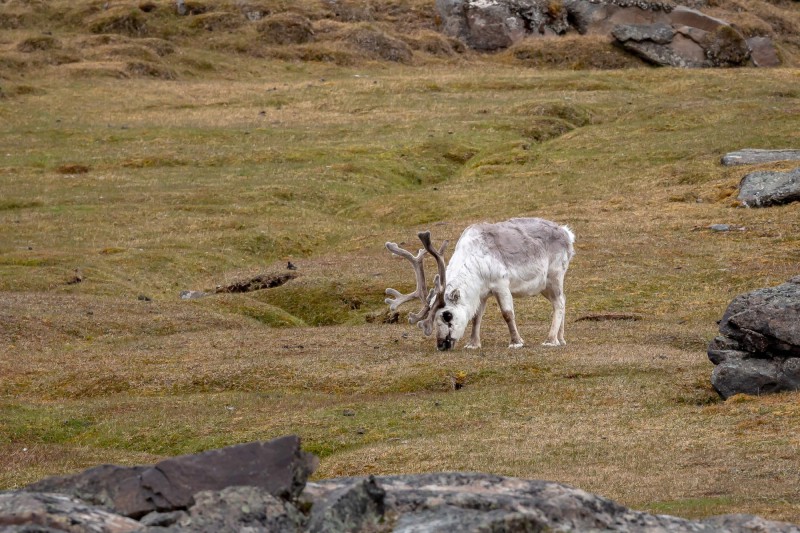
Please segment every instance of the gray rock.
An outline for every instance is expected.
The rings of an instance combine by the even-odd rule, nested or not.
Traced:
[[[317,458],[301,450],[299,437],[287,436],[267,442],[253,442],[201,453],[176,457],[162,461],[151,467],[116,467],[105,465],[71,476],[49,478],[24,488],[32,492],[57,492],[72,495],[94,505],[101,505],[122,515],[138,518],[154,511],[162,512],[186,509],[194,502],[193,495],[203,490],[220,490],[230,486],[245,485],[260,487],[277,497],[288,500],[296,497],[303,489],[307,478],[317,467]]]
[[[715,366],[711,380],[716,391],[725,399],[735,394],[742,393],[756,395],[775,392],[800,390],[800,298],[800,275],[777,287],[761,289],[736,297],[727,308],[719,324],[719,330],[722,335],[715,338],[708,346],[708,357]]]
[[[667,44],[671,42],[675,33],[670,25],[662,23],[655,24],[618,26],[612,30],[612,35],[618,40],[624,43],[630,40],[641,42],[642,41],[650,41],[656,44]]]
[[[726,232],[731,230],[732,229],[731,225],[727,224],[714,224],[710,226],[709,225],[709,229],[716,232]]]
[[[800,529],[790,524],[762,520],[747,516],[729,516],[706,522],[691,521],[663,515],[653,515],[628,509],[610,500],[559,483],[527,480],[485,474],[456,472],[399,476],[376,477],[375,482],[385,490],[385,514],[388,522],[394,522],[392,532],[433,533],[459,531],[495,531],[499,532],[536,531],[703,532],[714,533],[775,532],[800,533]],[[340,478],[308,484],[307,491],[317,502],[357,482],[360,478]]]
[[[90,506],[80,500],[59,494],[16,492],[0,493],[0,532],[5,530],[31,533],[35,532],[54,531],[82,533],[86,532],[105,533],[125,533],[135,531],[141,528],[141,524],[135,520],[114,514],[100,508]]]
[[[347,484],[328,493],[325,498],[314,504],[308,526],[308,531],[312,533],[330,533],[339,532],[343,533],[363,531],[376,531],[383,520],[385,511],[384,499],[386,493],[376,482],[374,476]]]
[[[750,50],[751,59],[755,67],[777,67],[781,65],[781,61],[779,57],[776,49],[771,39],[765,36],[749,37],[746,42]]]
[[[570,28],[567,9],[554,9],[552,4],[545,0],[437,0],[435,6],[442,23],[442,31],[446,34],[461,40],[473,49],[485,51],[492,51],[506,48],[528,36],[562,34]]]
[[[444,33],[461,40],[474,49],[490,51],[506,48],[527,37],[545,35],[560,35],[574,29],[582,34],[614,35],[623,48],[656,65],[697,68],[754,65],[771,65],[779,58],[770,39],[748,40],[728,23],[688,7],[644,0],[567,0],[555,4],[546,0],[436,0],[436,10],[442,22],[441,29]],[[758,53],[750,64],[751,50]]]
[[[739,188],[738,200],[748,207],[764,207],[785,204],[800,200],[800,167],[789,172],[758,171],[747,174],[740,183]]]
[[[190,290],[185,290],[180,292],[180,298],[183,300],[199,299],[209,295],[207,293],[202,291]]]
[[[184,511],[176,511],[161,513],[153,511],[139,519],[139,521],[143,526],[158,527],[166,527],[174,525],[180,520],[186,517],[187,513]]]
[[[684,68],[698,68],[708,66],[705,61],[699,62],[693,59],[688,59],[679,55],[672,47],[644,40],[644,41],[629,40],[621,43],[624,48],[650,63],[660,66],[668,66]]]
[[[195,495],[195,503],[175,525],[178,531],[189,533],[194,532],[212,532],[287,533],[297,533],[303,530],[303,516],[293,505],[272,495],[266,489],[249,486],[237,486],[226,488],[220,491],[203,491]]]
[[[750,149],[748,148],[728,153],[721,158],[721,163],[726,166],[757,164],[767,163],[781,161],[787,161],[800,160],[800,150],[792,149],[764,150],[766,149]]]
[[[659,22],[652,24],[631,24],[616,26],[612,31],[612,36],[626,49],[638,55],[647,61],[656,65],[694,68],[744,66],[750,58],[750,50],[744,37],[736,30],[725,22],[705,15],[689,8],[677,7],[669,13],[670,23]]]
[[[670,23],[675,26],[685,26],[700,29],[709,32],[713,31],[722,26],[730,26],[727,22],[707,15],[697,10],[682,6],[676,6],[669,14]]]

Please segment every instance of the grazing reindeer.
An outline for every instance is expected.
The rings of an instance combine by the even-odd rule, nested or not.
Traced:
[[[497,300],[511,335],[510,348],[519,348],[524,344],[516,325],[512,296],[530,296],[541,294],[550,301],[553,307],[553,315],[548,337],[543,344],[549,346],[565,345],[564,334],[565,300],[563,282],[570,260],[574,254],[574,235],[568,227],[538,218],[517,218],[499,223],[482,223],[473,225],[464,230],[457,243],[449,264],[445,266],[443,255],[447,241],[437,250],[432,246],[430,232],[420,232],[418,236],[424,247],[415,256],[391,242],[386,243],[387,249],[394,254],[409,260],[414,267],[417,283],[417,290],[407,295],[390,288],[386,288],[386,294],[393,297],[385,300],[393,311],[406,302],[418,297],[424,305],[418,313],[409,313],[409,323],[420,325],[427,337],[435,330],[438,350],[450,350],[464,334],[468,322],[472,320],[472,334],[466,348],[480,348],[480,326],[489,295],[493,295]],[[438,273],[434,279],[434,288],[428,292],[422,261],[427,252],[437,261]]]

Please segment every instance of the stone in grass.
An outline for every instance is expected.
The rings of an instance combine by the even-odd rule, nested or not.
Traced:
[[[724,400],[739,393],[755,395],[785,391],[800,391],[800,287],[800,276],[796,276],[785,283],[776,287],[759,289],[736,297],[729,305],[719,323],[720,336],[716,337],[708,346],[708,357],[715,366],[711,376],[711,384]]]
[[[202,291],[192,290],[185,290],[180,292],[180,296],[181,300],[186,300],[199,299],[209,295],[207,293]]]
[[[764,207],[787,204],[796,201],[800,201],[800,167],[788,172],[758,171],[747,174],[740,182],[738,200],[747,207]]]
[[[721,163],[726,166],[758,164],[782,161],[800,160],[800,150],[792,149],[778,149],[774,150],[760,149],[750,149],[748,148],[728,153],[722,157]]]

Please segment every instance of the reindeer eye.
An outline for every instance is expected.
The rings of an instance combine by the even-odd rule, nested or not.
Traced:
[[[453,314],[449,311],[445,311],[442,313],[442,317],[445,322],[449,323],[451,322],[453,318]]]

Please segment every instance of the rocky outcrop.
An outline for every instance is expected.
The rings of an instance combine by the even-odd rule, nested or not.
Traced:
[[[728,153],[721,158],[721,163],[726,166],[758,164],[782,161],[787,161],[800,160],[800,150],[790,149],[767,150],[765,149],[743,149]]]
[[[790,524],[770,521],[751,515],[727,515],[700,521],[692,521],[664,515],[653,515],[628,509],[610,500],[558,483],[528,480],[477,473],[435,473],[416,475],[334,479],[309,484],[298,500],[288,501],[275,497],[262,487],[235,486],[216,491],[200,491],[186,509],[168,512],[151,512],[137,521],[97,508],[89,507],[78,499],[56,494],[24,493],[0,493],[0,531],[54,532],[61,531],[94,531],[107,533],[228,532],[390,532],[511,531],[608,531],[631,532],[646,531],[712,533],[800,533],[800,528]]]
[[[787,282],[776,287],[760,289],[737,297],[729,305],[719,324],[720,335],[711,342],[708,348],[708,357],[715,366],[712,373],[712,384],[717,392],[725,399],[737,393],[756,395],[775,392],[800,390],[800,298],[800,276],[796,276]]]
[[[769,37],[755,37],[747,39],[728,23],[687,7],[644,0],[565,0],[561,2],[542,0],[436,0],[436,8],[442,23],[442,31],[465,42],[474,49],[488,51],[506,48],[526,37],[559,35],[572,31],[587,34],[611,35],[619,45],[654,65],[682,67],[731,67],[752,64],[756,66],[775,66],[779,64],[777,53]]]
[[[285,533],[384,532],[517,531],[633,531],[752,533],[800,533],[800,528],[790,524],[765,520],[753,515],[728,515],[697,521],[634,511],[607,499],[563,484],[476,473],[436,473],[398,476],[339,478],[306,484],[306,478],[317,458],[300,451],[297,437],[289,436],[271,441],[245,444],[190,456],[176,457],[149,467],[130,468],[105,465],[76,475],[43,480],[21,491],[0,493],[0,533],[96,532],[101,533],[199,533],[216,532]],[[141,515],[142,507],[124,508],[123,486],[139,484],[141,492],[134,500],[150,502],[155,509]],[[171,484],[160,485],[160,493],[140,481],[157,471]]]
[[[705,67],[730,67],[746,65],[750,57],[750,49],[744,36],[726,22],[706,15],[693,9],[679,6],[666,13],[657,14],[655,23],[635,25],[628,24],[615,26],[611,33],[621,45],[651,63],[662,66],[698,68]]]
[[[261,488],[273,496],[287,500],[296,498],[303,489],[307,478],[317,467],[316,457],[300,450],[300,440],[293,435],[266,442],[253,442],[197,454],[171,458],[150,466],[123,467],[110,465],[102,465],[72,476],[49,478],[28,486],[25,490],[31,492],[65,494],[129,517],[138,518],[152,512],[166,512],[185,509],[194,503],[194,494],[207,490],[221,490],[230,486],[245,485]]]
[[[766,207],[776,205],[782,205],[800,200],[800,167],[788,172],[768,171],[758,171],[747,174],[740,183],[739,188],[738,200],[747,207]]]

